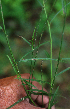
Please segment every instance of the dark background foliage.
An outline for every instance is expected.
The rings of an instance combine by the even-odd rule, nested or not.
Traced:
[[[15,58],[17,62],[21,73],[30,73],[30,61],[25,63],[21,62],[19,63],[20,58],[30,51],[31,49],[31,47],[22,39],[18,36],[22,36],[28,40],[28,41],[32,39],[32,37],[35,26],[37,30],[36,45],[37,47],[41,34],[43,34],[42,37],[41,43],[44,43],[45,41],[49,41],[49,35],[48,26],[46,22],[46,18],[43,10],[42,9],[42,4],[43,6],[42,0],[9,0],[2,0],[3,11],[4,15],[5,24],[7,33],[9,38],[10,44],[11,47]],[[53,43],[53,58],[58,58],[60,43],[62,34],[64,15],[64,10],[60,10],[62,9],[62,2],[64,1],[64,3],[67,2],[63,0],[61,1],[57,1],[53,8],[52,7],[54,1],[50,0],[46,1],[45,0],[46,9],[49,21],[51,22],[51,28]],[[15,75],[15,73],[6,55],[10,55],[10,51],[9,51],[5,37],[5,36],[2,30],[0,30],[0,78],[3,78],[8,76]],[[58,92],[62,93],[63,96],[67,97],[67,100],[63,98],[60,98],[59,101],[56,106],[60,108],[60,109],[64,109],[70,108],[69,102],[70,100],[70,84],[69,79],[70,81],[69,74],[70,76],[70,71],[67,71],[67,72],[61,75],[56,78],[54,90],[59,84],[60,88],[60,91]],[[67,6],[67,12],[66,16],[67,16],[66,20],[66,24],[64,37],[61,55],[61,58],[70,58],[70,8],[70,4],[68,5]],[[43,73],[43,79],[50,82],[50,62],[48,61],[43,61],[42,67]],[[50,55],[50,43],[46,43],[41,47],[39,48],[38,57],[39,58],[45,58],[46,56],[45,49]],[[41,61],[37,61],[35,67],[34,76],[35,74],[36,79],[40,79],[41,71]],[[60,63],[58,72],[59,72],[66,68],[70,66],[70,60],[67,61],[63,63]],[[53,62],[53,75],[54,73],[56,68],[57,62]],[[24,58],[28,58],[28,59],[32,57],[32,55],[31,53]],[[0,26],[4,27],[2,25],[1,13],[0,15]],[[49,90],[49,86],[47,85],[44,86]],[[58,11],[60,13],[57,15]],[[34,55],[35,57],[35,52]],[[55,16],[56,14],[56,18]],[[69,3],[69,0],[68,1]]]

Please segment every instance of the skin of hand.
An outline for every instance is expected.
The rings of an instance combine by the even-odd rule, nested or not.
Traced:
[[[0,80],[0,109],[4,109],[8,108],[8,107],[16,102],[20,99],[26,96],[27,95],[23,86],[21,82],[22,81],[14,78],[17,78],[17,76],[10,76],[12,77],[8,77],[1,79]],[[49,101],[49,97],[44,95],[43,96],[43,102],[44,108],[38,107],[41,106],[42,102],[42,96],[40,95],[35,95],[31,94],[31,97],[33,100],[37,105],[38,106],[34,106],[34,105],[29,103],[29,99],[27,98],[19,103],[12,107],[11,109],[46,109],[48,106]],[[40,90],[42,90],[42,86],[38,83],[39,82],[34,81],[31,83],[38,88]],[[30,75],[29,73],[25,73],[20,75],[22,76],[20,77],[27,79],[29,79]],[[26,89],[30,89],[29,88],[26,84]],[[55,109],[55,106],[54,106],[50,109]],[[43,88],[43,90],[47,92],[45,88]]]

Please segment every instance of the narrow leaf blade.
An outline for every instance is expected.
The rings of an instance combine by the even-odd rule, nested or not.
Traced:
[[[69,70],[70,68],[70,67],[67,68],[55,75],[57,76]]]

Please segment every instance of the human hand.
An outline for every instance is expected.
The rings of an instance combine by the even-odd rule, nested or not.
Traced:
[[[4,109],[8,108],[8,107],[16,102],[20,99],[26,96],[27,95],[23,86],[24,85],[22,85],[20,80],[14,78],[17,78],[17,76],[10,76],[12,77],[8,77],[6,78],[0,79],[0,109]],[[12,109],[46,109],[48,106],[49,101],[49,97],[44,95],[43,96],[43,102],[44,108],[42,108],[40,107],[42,103],[42,95],[35,95],[31,94],[31,97],[33,100],[37,105],[38,106],[34,106],[34,105],[29,103],[29,99],[28,98],[22,101],[11,108]],[[42,87],[38,82],[34,81],[31,83],[38,88],[40,90],[42,90]],[[21,74],[21,77],[25,79],[29,79],[30,74],[26,73],[25,74]],[[26,89],[30,89],[29,88],[26,84]],[[51,109],[55,109],[54,105]],[[43,90],[47,92],[45,88]]]

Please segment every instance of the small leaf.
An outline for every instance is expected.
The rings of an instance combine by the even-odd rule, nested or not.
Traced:
[[[33,79],[24,79],[22,78],[23,81],[28,80],[39,82],[44,83],[50,84],[50,83],[45,81]],[[20,78],[15,78],[18,79]]]
[[[38,0],[37,0],[42,7],[43,7],[42,3]]]
[[[24,57],[31,53],[32,51],[33,50],[30,51],[23,56],[19,61],[20,62],[22,62],[24,59],[24,62],[28,62],[26,61],[25,61]],[[48,42],[45,42],[39,45],[39,47],[42,46],[47,43],[51,41],[46,41]],[[38,46],[34,48],[34,50],[38,48]]]
[[[49,96],[50,94],[42,90],[36,89],[31,89],[26,91],[31,91],[32,94],[37,95],[45,95]],[[52,95],[51,94],[51,96],[52,96]]]
[[[1,27],[0,25],[0,29],[4,29]]]
[[[45,50],[45,55],[46,53],[47,58],[50,58],[50,54]]]
[[[53,96],[52,97],[50,105],[51,103],[51,108],[54,104],[54,101],[56,97],[59,87],[60,86],[58,86]]]
[[[36,87],[31,83],[22,78],[19,78],[27,84],[22,83],[23,87],[25,85],[28,85],[36,88],[38,87]]]
[[[57,76],[65,72],[70,69],[70,67],[67,68],[55,75]]]
[[[13,62],[9,56],[7,55],[8,58],[13,68],[17,75],[17,71]]]
[[[20,37],[31,46],[31,43],[24,38],[25,37],[19,36]]]

